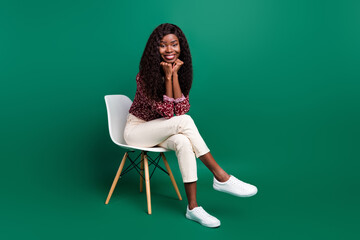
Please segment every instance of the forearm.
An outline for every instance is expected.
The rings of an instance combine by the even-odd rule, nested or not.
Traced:
[[[165,79],[166,95],[169,97],[173,98],[173,91],[172,80],[171,78],[167,78]]]
[[[177,73],[173,73],[172,82],[173,93],[174,99],[181,98],[182,96],[182,94],[178,79],[178,75]]]

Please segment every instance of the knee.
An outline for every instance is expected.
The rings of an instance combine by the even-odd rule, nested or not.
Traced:
[[[193,120],[191,116],[187,114],[182,114],[184,115],[177,116],[180,117],[183,121],[188,122],[193,122]]]
[[[177,151],[187,149],[191,149],[192,152],[192,145],[189,139],[189,138],[182,134],[176,134],[176,137],[174,137],[174,141],[173,139],[175,150]]]
[[[189,126],[193,127],[195,125],[194,121],[190,115],[184,114],[179,116],[178,116],[181,120],[179,126],[179,130],[183,128],[189,127]]]

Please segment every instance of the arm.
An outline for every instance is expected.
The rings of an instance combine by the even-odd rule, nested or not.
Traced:
[[[143,83],[141,82],[139,74],[136,77],[137,86],[137,90],[142,99],[150,105],[152,110],[157,112],[158,113],[166,119],[167,119],[171,118],[174,114],[174,104],[173,100],[169,98],[169,96],[164,95],[163,97],[163,101],[157,101],[148,97],[145,92],[143,87]]]
[[[188,95],[185,97],[182,93],[182,97],[174,100],[174,107],[175,113],[178,117],[178,115],[182,115],[188,112],[190,108],[189,97],[189,95]]]
[[[173,98],[173,93],[172,78],[170,77],[166,77],[165,79],[166,95],[167,96],[170,98]]]
[[[177,72],[173,72],[172,76],[172,80],[173,94],[175,99],[183,97],[182,96],[182,94],[178,79],[178,75]]]
[[[181,67],[183,63],[182,61],[178,59],[174,67],[172,74],[172,78],[173,82],[172,81],[173,88],[173,92],[175,100],[174,101],[174,106],[175,114],[178,115],[182,115],[188,112],[190,107],[189,98],[189,94],[185,97],[182,93],[178,79],[178,71],[180,67]]]
[[[178,72],[179,68],[184,64],[181,60],[177,59],[175,63],[173,65],[169,63],[161,62],[161,64],[164,70],[166,78],[165,82],[166,88],[166,95],[164,95],[164,100],[172,101],[174,104],[174,110],[176,115],[182,115],[189,111],[190,106],[189,101],[189,96],[186,97],[182,94],[180,86],[178,79]]]

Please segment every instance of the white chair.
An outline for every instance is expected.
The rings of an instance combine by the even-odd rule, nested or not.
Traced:
[[[119,146],[128,150],[124,155],[121,162],[106,200],[105,204],[108,204],[120,176],[121,176],[134,168],[140,175],[140,193],[143,189],[143,179],[145,179],[148,213],[151,214],[150,179],[156,168],[159,168],[169,175],[179,199],[182,200],[182,198],[169,165],[165,157],[164,153],[170,150],[160,147],[145,148],[132,146],[127,145],[123,137],[124,129],[129,111],[132,102],[126,95],[106,95],[105,99],[107,110],[108,121],[110,136],[113,142]],[[136,149],[142,152],[133,160],[129,157],[129,152],[135,152]],[[158,164],[161,155],[167,170],[167,172],[161,167]],[[160,154],[154,159],[147,155],[147,152],[156,152]],[[132,163],[122,172],[126,159],[129,159]],[[152,163],[155,166],[150,177],[149,175],[149,167]],[[141,154],[140,162],[137,162],[137,160]],[[145,171],[145,178],[144,177],[144,169]],[[140,169],[138,166],[140,163]]]

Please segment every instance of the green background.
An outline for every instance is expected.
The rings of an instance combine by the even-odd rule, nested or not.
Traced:
[[[360,1],[279,0],[211,1],[31,1],[1,0],[0,7],[1,152],[0,239],[95,239],[133,237],[188,239],[218,239],[222,237],[230,239],[352,239],[359,237],[359,195],[360,75],[359,69],[360,43]],[[135,78],[141,56],[148,38],[154,28],[164,22],[174,23],[184,31],[189,42],[193,59],[194,81],[190,96],[191,108],[189,112],[216,159],[226,171],[258,187],[258,194],[250,198],[238,198],[212,190],[212,175],[198,159],[198,201],[207,211],[220,219],[222,224],[220,228],[210,229],[185,219],[186,197],[175,153],[170,151],[167,155],[184,200],[177,200],[169,178],[159,170],[151,179],[152,215],[147,214],[145,194],[138,191],[138,175],[134,171],[121,178],[108,206],[104,203],[124,151],[111,142],[108,131],[104,96],[110,94],[126,94],[133,100],[136,88]]]

